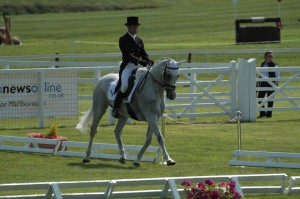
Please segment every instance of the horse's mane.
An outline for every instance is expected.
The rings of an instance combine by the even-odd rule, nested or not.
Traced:
[[[177,62],[174,60],[168,57],[163,57],[159,59],[158,62],[154,63],[157,64],[166,60],[170,62],[171,62],[171,67],[168,67],[168,69],[172,69],[174,70],[170,70],[173,75],[179,75],[178,66]],[[174,66],[174,62],[176,63],[175,66]],[[174,67],[172,67],[173,65]]]
[[[171,59],[167,57],[162,57],[154,64],[156,64],[165,60]]]
[[[152,66],[154,66],[164,61],[169,60],[171,59],[167,57],[162,57],[154,63],[150,68],[152,68]]]

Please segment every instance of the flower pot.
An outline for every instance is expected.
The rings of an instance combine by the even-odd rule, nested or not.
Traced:
[[[39,148],[48,149],[55,149],[56,145],[54,144],[38,144],[40,143],[37,144]],[[62,148],[61,143],[59,147],[58,146],[58,151],[61,151],[63,147]],[[29,146],[29,147],[34,148],[33,144],[31,143]],[[66,146],[64,150],[67,151],[67,147]]]
[[[56,139],[62,141],[60,142],[67,141],[68,141],[66,137],[60,136],[56,136],[46,137],[42,134],[36,133],[32,133],[28,134],[29,139],[30,138],[34,138],[49,139]],[[47,144],[37,143],[37,144],[39,148],[50,149],[55,149],[56,145],[54,144]],[[59,148],[58,146],[58,151],[61,151],[63,147],[61,146],[61,142]],[[31,143],[29,146],[29,147],[34,148],[33,144]],[[66,151],[67,150],[67,146],[64,150]]]

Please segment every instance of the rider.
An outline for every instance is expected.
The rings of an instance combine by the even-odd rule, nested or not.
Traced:
[[[119,38],[119,47],[122,53],[122,62],[120,66],[119,75],[119,81],[118,86],[121,82],[121,87],[116,96],[113,109],[112,114],[115,118],[119,118],[119,109],[124,95],[127,90],[128,86],[128,80],[132,72],[137,69],[139,64],[145,67],[148,65],[153,65],[153,61],[150,58],[146,51],[145,51],[143,42],[140,38],[136,36],[137,31],[139,26],[138,17],[134,16],[129,16],[131,17],[127,17],[127,23],[124,25],[127,26],[128,32]]]

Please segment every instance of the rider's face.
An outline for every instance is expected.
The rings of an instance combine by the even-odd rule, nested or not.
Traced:
[[[127,25],[128,31],[129,33],[133,35],[137,34],[138,28],[140,26],[136,25],[129,25],[128,27]]]

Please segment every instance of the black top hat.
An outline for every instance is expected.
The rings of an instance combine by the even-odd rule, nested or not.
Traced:
[[[129,16],[131,17],[127,17],[127,23],[125,24],[126,26],[133,25],[140,25],[138,21],[138,17],[134,16]]]

